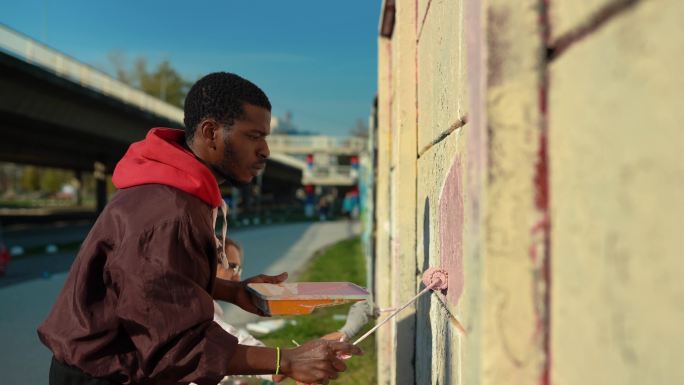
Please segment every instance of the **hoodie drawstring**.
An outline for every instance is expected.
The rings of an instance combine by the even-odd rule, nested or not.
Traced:
[[[227,222],[228,206],[222,198],[220,207],[222,214],[223,219],[221,235],[222,235],[220,239],[214,234],[217,250],[219,254],[219,258],[224,268],[227,269],[229,268],[225,248],[225,244],[227,233]],[[219,207],[212,209],[212,219],[213,227],[215,230]]]

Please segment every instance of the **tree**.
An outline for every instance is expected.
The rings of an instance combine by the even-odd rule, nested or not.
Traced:
[[[29,192],[38,191],[40,188],[40,174],[38,168],[33,166],[26,166],[23,171],[21,178],[21,186],[23,190]]]
[[[63,186],[71,181],[74,177],[72,171],[58,169],[48,168],[42,170],[40,181],[40,191],[51,195],[56,193],[60,191]]]
[[[114,67],[117,79],[127,84],[137,88],[150,95],[158,98],[178,107],[182,107],[186,95],[192,83],[183,78],[172,66],[169,60],[166,59],[159,63],[153,71],[148,70],[147,58],[141,57],[137,58],[131,68],[129,68],[124,54],[119,52],[114,52],[109,54],[109,59]]]
[[[126,57],[124,53],[120,51],[114,51],[109,53],[108,58],[110,62],[114,68],[116,78],[120,81],[128,85],[137,86],[136,85],[131,75],[133,74],[128,69],[127,61]]]
[[[369,131],[367,123],[362,119],[357,119],[356,122],[355,126],[349,130],[350,135],[357,137],[364,138],[368,138],[369,136]]]

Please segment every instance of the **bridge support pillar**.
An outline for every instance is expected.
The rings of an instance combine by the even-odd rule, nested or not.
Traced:
[[[102,212],[107,202],[107,191],[106,180],[105,165],[100,162],[94,162],[94,177],[95,181],[96,209],[98,215]]]
[[[75,190],[76,198],[76,205],[80,207],[81,206],[83,205],[83,193],[84,189],[83,182],[83,172],[80,170],[74,170],[74,177],[76,180],[76,192]]]

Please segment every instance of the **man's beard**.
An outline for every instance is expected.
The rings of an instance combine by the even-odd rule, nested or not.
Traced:
[[[214,171],[218,174],[223,178],[223,182],[219,184],[229,183],[228,184],[234,187],[240,187],[245,186],[250,184],[252,182],[246,182],[238,180],[232,176],[223,172],[218,168],[214,168]]]
[[[246,182],[238,180],[231,176],[227,174],[221,173],[223,172],[218,171],[220,175],[224,178],[224,183],[228,183],[230,185],[234,187],[240,187],[245,186],[250,184],[252,182]]]
[[[213,167],[215,172],[221,176],[224,180],[226,182],[232,186],[236,187],[240,187],[248,185],[251,183],[251,180],[247,182],[241,181],[235,178],[234,176],[224,172],[223,170],[237,169],[237,162],[236,164],[235,160],[237,156],[233,148],[231,143],[226,139],[224,145],[225,150],[223,159],[219,167]],[[236,167],[230,167],[231,165]]]

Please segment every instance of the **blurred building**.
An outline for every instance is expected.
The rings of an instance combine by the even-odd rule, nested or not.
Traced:
[[[299,129],[293,122],[291,113],[287,113],[283,118],[276,117],[272,118],[271,123],[272,134],[269,138],[269,146],[272,152],[283,153],[306,162],[307,167],[304,172],[303,181],[304,185],[329,186],[335,186],[340,187],[357,185],[358,179],[358,169],[352,166],[358,165],[359,156],[366,151],[367,143],[367,138],[354,136],[346,137],[340,137],[321,135]]]
[[[375,226],[375,297],[381,308],[400,305],[422,289],[421,273],[430,266],[444,267],[450,274],[446,305],[433,296],[424,298],[377,334],[379,384],[565,384],[684,384],[684,367],[677,361],[684,345],[684,284],[679,276],[683,270],[684,162],[678,157],[684,135],[679,127],[684,119],[684,35],[681,24],[684,3],[676,0],[649,1],[623,0],[564,1],[384,0],[380,21]],[[449,321],[447,309],[456,314],[469,332],[466,338]]]
[[[291,113],[287,112],[284,117],[274,117],[271,121],[272,132],[268,141],[271,152],[281,153],[299,160],[303,163],[302,183],[304,187],[301,191],[307,217],[312,217],[318,210],[322,219],[337,215],[343,212],[343,198],[347,193],[354,192],[358,195],[358,191],[360,180],[360,162],[367,154],[368,138],[357,136],[340,137],[321,135],[299,129],[293,122]]]

